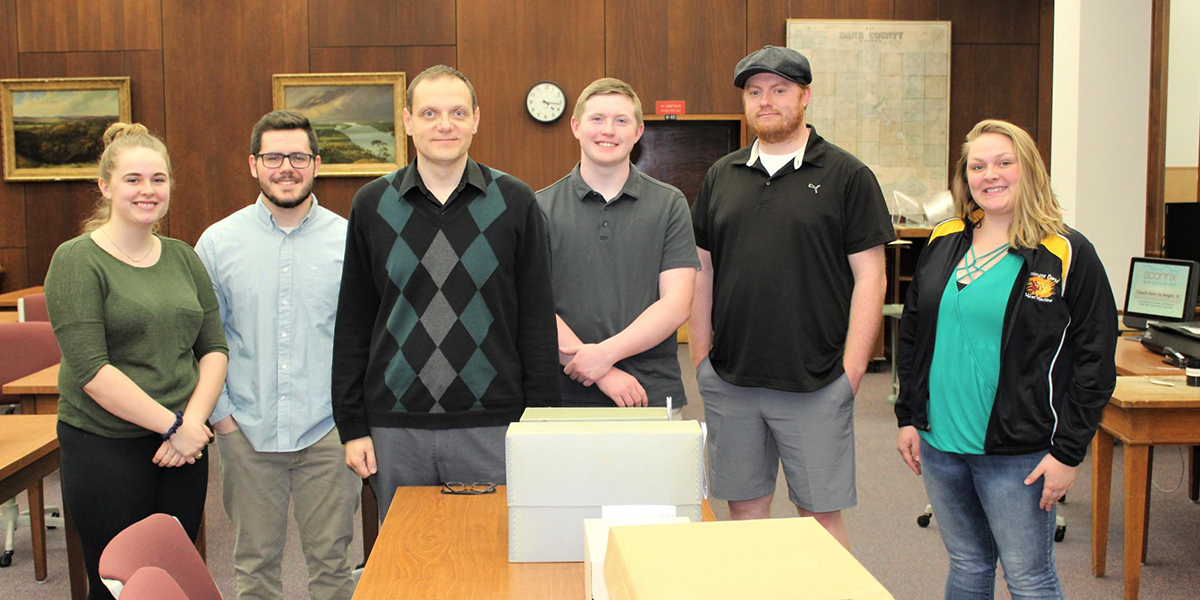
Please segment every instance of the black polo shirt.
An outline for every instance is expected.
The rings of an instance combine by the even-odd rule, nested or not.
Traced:
[[[800,392],[819,390],[843,375],[842,361],[854,280],[847,256],[894,240],[895,235],[880,186],[871,170],[848,152],[822,139],[812,126],[799,170],[787,163],[772,177],[757,159],[748,165],[755,144],[722,157],[707,173],[691,212],[697,245],[711,253],[714,270],[712,319],[714,331],[711,363],[721,378],[736,385]]]
[[[619,195],[608,203],[583,180],[578,164],[570,174],[535,195],[547,219],[551,249],[551,268],[556,312],[585,343],[597,343],[620,333],[659,298],[658,279],[661,272],[682,267],[700,268],[686,200],[679,189],[649,177],[630,164],[630,173]],[[673,408],[687,404],[677,354],[676,337],[673,333],[653,348],[617,362],[615,366],[635,377],[647,392],[651,406],[663,406],[670,395]],[[562,375],[563,399],[565,406],[613,406],[613,402],[595,386],[586,387]]]

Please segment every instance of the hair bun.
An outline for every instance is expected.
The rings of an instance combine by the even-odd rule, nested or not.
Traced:
[[[105,147],[109,146],[113,141],[121,137],[135,135],[148,135],[149,131],[145,126],[139,123],[132,123],[115,122],[105,132],[102,139]]]

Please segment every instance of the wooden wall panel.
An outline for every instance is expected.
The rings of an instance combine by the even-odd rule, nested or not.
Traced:
[[[644,112],[653,114],[655,101],[669,99],[668,74],[669,57],[668,36],[661,33],[669,30],[667,3],[645,2],[638,0],[607,0],[605,8],[605,75],[620,79],[632,85],[642,103]],[[698,112],[692,105],[694,99],[690,97],[671,98],[689,101],[689,112]],[[570,97],[569,111],[573,110],[577,97]]]
[[[458,68],[470,78],[477,91],[482,112],[479,132],[474,139],[470,154],[479,161],[519,177],[537,189],[553,182],[569,171],[580,155],[578,143],[571,135],[567,116],[550,125],[539,124],[527,115],[524,104],[525,94],[534,83],[546,79],[559,82],[573,108],[573,101],[587,84],[604,75],[603,0],[577,0],[568,3],[549,0],[513,3],[506,0],[459,0],[457,18],[459,30],[472,32],[458,41]]]
[[[894,0],[791,0],[790,13],[791,18],[820,19],[894,19]]]
[[[4,272],[0,277],[0,293],[11,291],[28,287],[33,284],[28,283],[27,273],[28,273],[25,248],[0,248],[0,266],[4,267]]]
[[[669,99],[683,98],[689,101],[689,112],[696,113],[722,114],[743,112],[738,89],[733,86],[733,70],[739,60],[745,56],[746,6],[745,0],[671,0],[668,4],[668,19],[671,24],[687,24],[687,27],[674,26],[668,29],[669,58],[671,62],[668,81]]]
[[[272,74],[308,72],[307,1],[240,2],[240,10],[230,10],[220,3],[185,0],[163,0],[164,71],[167,142],[172,158],[177,184],[173,193],[171,235],[193,244],[207,226],[253,201],[259,190],[249,174],[246,162],[251,129],[260,117],[271,110]]]
[[[25,223],[24,188],[23,184],[0,181],[0,264],[6,271],[0,278],[0,293],[21,287],[14,282],[24,281],[26,277],[26,264],[24,250],[26,246]],[[17,56],[16,15],[16,0],[0,0],[0,78],[15,78],[19,76]]]
[[[23,184],[5,182],[0,184],[0,248],[26,247],[25,224],[25,198]]]
[[[1038,145],[1039,151],[1048,168],[1051,157],[1052,108],[1053,72],[1053,46],[1054,0],[1041,0],[1040,9],[1039,42],[1038,50],[1039,56],[1038,91],[1037,101],[1038,109],[1038,132],[1034,138]]]
[[[744,55],[767,45],[786,46],[786,20],[789,16],[789,0],[747,0],[747,38]]]
[[[957,45],[953,46],[951,62],[951,108],[949,138],[951,147],[950,158],[951,169],[958,158],[957,145],[961,143],[971,128],[980,120],[991,118],[1007,120],[1023,128],[1036,140],[1040,134],[1037,103],[1030,100],[1038,97],[1038,79],[1030,75],[1038,72],[1039,53],[1037,46],[989,45]]]
[[[97,185],[91,182],[40,182],[25,184],[27,201],[26,222],[28,245],[27,259],[28,263],[28,285],[42,285],[53,254],[61,243],[79,235],[81,223],[92,211],[100,195]]]
[[[309,51],[311,72],[357,72],[404,71],[409,81],[426,68],[439,64],[457,66],[456,47],[451,45],[433,45],[431,46],[393,46],[314,48]]]
[[[9,78],[16,77],[18,73],[18,34],[16,0],[0,0],[0,78]]]
[[[161,7],[160,0],[17,0],[20,52],[67,52],[123,50],[156,50],[162,48]]]
[[[386,0],[309,0],[309,37],[312,47],[341,46],[388,46],[453,45],[456,39],[455,16],[455,1]]]
[[[746,54],[746,0],[669,0],[664,3],[645,3],[638,0],[609,0],[606,9],[606,74],[628,81],[638,93],[646,110],[652,112],[655,100],[686,100],[688,112],[694,114],[737,113],[741,111],[740,99],[732,83],[734,65]],[[673,26],[684,23],[688,26]]]
[[[939,20],[938,11],[939,0],[897,0],[894,9],[894,18],[898,20],[924,21],[927,20]]]
[[[953,40],[955,44],[1039,44],[1040,0],[1008,0],[1001,5],[973,0],[939,0],[939,19],[952,21]]]

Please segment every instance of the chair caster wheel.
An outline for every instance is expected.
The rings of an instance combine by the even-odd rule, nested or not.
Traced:
[[[1054,536],[1054,542],[1061,542],[1064,540],[1066,532],[1066,526],[1064,525],[1062,526],[1056,526]]]
[[[0,568],[9,567],[12,563],[13,551],[5,551],[0,557]]]
[[[932,515],[928,514],[923,514],[917,517],[917,522],[918,526],[922,528],[926,528],[930,525]]]

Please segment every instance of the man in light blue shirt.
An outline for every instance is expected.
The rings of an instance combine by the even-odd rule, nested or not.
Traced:
[[[346,235],[346,220],[319,205],[311,190],[320,162],[317,139],[307,118],[295,112],[277,111],[265,115],[253,129],[248,167],[262,189],[257,201],[215,224],[202,234],[196,249],[212,279],[231,352],[227,382],[211,417],[221,457],[224,507],[236,530],[235,561],[238,600],[282,598],[281,561],[286,538],[288,505],[292,502],[309,573],[308,592],[312,600],[349,599],[354,589],[349,549],[362,480],[345,467],[344,449],[333,429],[331,390],[332,340]]]

